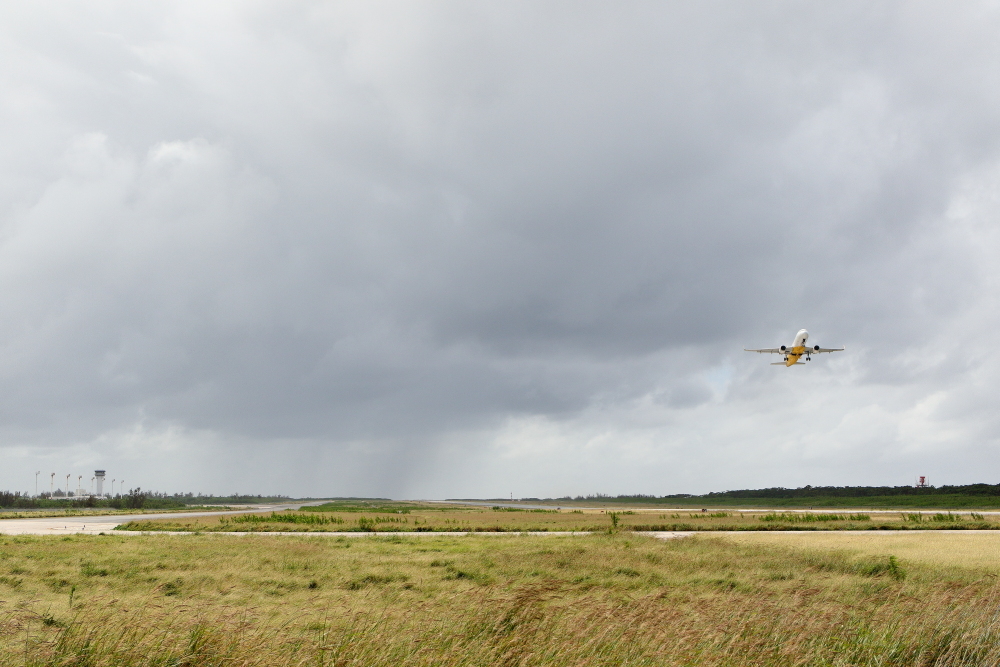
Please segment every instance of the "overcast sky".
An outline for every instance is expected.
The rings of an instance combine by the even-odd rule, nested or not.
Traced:
[[[167,491],[415,498],[691,493],[772,486],[883,484],[1000,482],[1000,39],[1000,8],[996,3],[848,2],[365,2],[7,3],[0,18],[0,488],[33,492],[37,470],[41,491],[102,467],[127,486]],[[816,344],[848,350],[786,369],[742,348],[786,345],[803,326]]]

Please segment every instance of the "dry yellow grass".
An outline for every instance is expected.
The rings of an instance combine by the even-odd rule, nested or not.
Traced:
[[[775,546],[805,550],[844,550],[852,553],[879,556],[894,555],[906,561],[923,563],[934,566],[953,566],[982,569],[1000,574],[1000,532],[976,533],[925,531],[910,533],[894,533],[874,531],[861,533],[831,532],[773,533],[727,533],[724,538],[745,545]]]
[[[1000,596],[994,577],[984,577],[971,545],[969,562],[938,566],[931,557],[898,560],[893,568],[886,554],[863,543],[835,550],[793,541],[800,535],[777,535],[768,543],[705,535],[666,543],[625,533],[572,537],[477,536],[404,538],[391,536],[346,538],[200,535],[176,536],[14,537],[0,540],[0,665],[175,665],[764,665],[980,665],[1000,662],[996,611]]]

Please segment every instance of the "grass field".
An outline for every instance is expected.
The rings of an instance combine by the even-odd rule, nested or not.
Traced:
[[[404,537],[390,535],[350,538],[196,535],[119,535],[63,537],[13,537],[0,540],[0,665],[176,666],[221,665],[845,665],[984,665],[1000,661],[997,538],[991,534],[963,534],[962,549],[952,549],[947,534],[904,534],[911,541],[886,543],[884,535],[739,533],[664,541],[623,533],[582,536],[485,535]]]
[[[910,563],[917,562],[939,568],[947,567],[978,568],[986,572],[986,576],[995,576],[1000,570],[1000,532],[993,534],[933,533],[887,533],[875,532],[862,535],[831,532],[789,535],[769,533],[743,533],[727,535],[726,539],[743,545],[778,546],[785,548],[809,550],[835,550],[886,558],[891,555]]]
[[[124,524],[120,530],[227,532],[412,532],[448,532],[605,531],[611,529],[655,531],[729,530],[746,531],[776,530],[985,529],[1000,529],[1000,517],[971,512],[906,513],[822,512],[798,512],[668,511],[644,509],[592,510],[574,509],[528,510],[419,503],[350,501],[328,503],[322,506],[276,512],[265,512],[235,516],[189,517],[173,516]]]

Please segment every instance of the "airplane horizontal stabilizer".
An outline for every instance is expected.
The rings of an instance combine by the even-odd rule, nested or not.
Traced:
[[[769,365],[776,365],[785,366],[788,365],[784,362],[774,362]],[[791,365],[805,365],[805,363],[800,361],[798,361]]]

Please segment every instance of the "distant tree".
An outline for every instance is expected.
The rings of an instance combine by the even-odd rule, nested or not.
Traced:
[[[146,499],[146,493],[141,492],[141,488],[137,487],[136,489],[130,489],[129,493],[124,498],[125,507],[131,509],[140,509],[145,505]]]
[[[91,495],[83,496],[74,499],[71,503],[73,507],[97,507],[97,501],[95,497]]]
[[[0,507],[19,508],[29,508],[38,506],[36,500],[27,495],[23,495],[19,492],[0,491]]]

